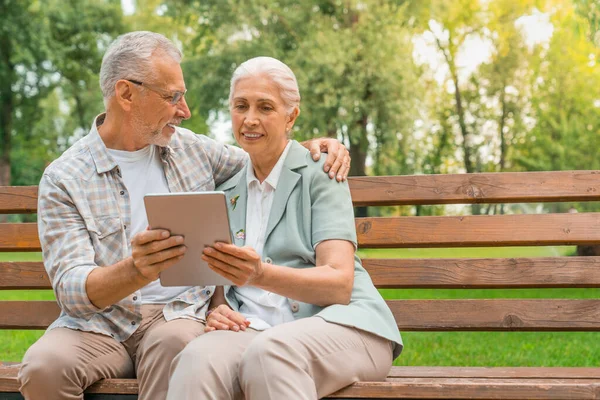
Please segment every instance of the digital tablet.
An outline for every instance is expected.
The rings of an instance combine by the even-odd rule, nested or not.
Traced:
[[[160,273],[160,281],[162,286],[196,286],[219,285],[232,285],[232,282],[211,270],[208,265],[201,257],[204,248],[218,242],[232,243],[225,194],[214,190],[213,192],[199,192],[177,193],[149,194],[145,195],[144,200],[149,226],[153,229],[168,229],[172,235],[180,235],[184,237],[184,244],[188,248],[183,258],[174,265]]]

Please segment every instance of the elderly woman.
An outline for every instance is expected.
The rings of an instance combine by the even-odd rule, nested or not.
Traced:
[[[242,63],[234,73],[231,81],[229,102],[235,139],[250,156],[249,165],[217,189],[224,191],[228,199],[231,229],[235,239],[235,245],[218,243],[206,249],[203,256],[213,270],[232,281],[236,285],[217,289],[207,313],[207,333],[192,341],[172,362],[168,399],[313,399],[325,396],[356,381],[384,380],[394,359],[401,352],[402,344],[393,316],[355,254],[356,236],[351,199],[347,183],[332,182],[320,170],[320,165],[311,161],[309,152],[288,137],[299,114],[299,89],[293,72],[282,62],[269,57],[257,57]]]

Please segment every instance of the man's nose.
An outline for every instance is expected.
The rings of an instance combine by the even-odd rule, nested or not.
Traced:
[[[182,97],[178,103],[177,102],[178,111],[177,109],[178,116],[182,117],[184,119],[189,119],[191,116],[191,112],[187,104],[185,97]]]

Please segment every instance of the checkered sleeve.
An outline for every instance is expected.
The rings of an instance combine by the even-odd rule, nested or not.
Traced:
[[[89,274],[92,270],[98,267],[94,261],[94,252],[90,238],[83,219],[79,213],[68,192],[60,183],[55,182],[49,174],[44,174],[39,185],[38,208],[38,227],[45,267],[50,279],[58,302],[62,310],[67,314],[73,317],[87,319],[100,310],[91,303],[86,292],[86,281]]]
[[[222,144],[213,140],[211,140],[206,152],[211,161],[215,183],[215,187],[224,182],[241,170],[248,160],[248,154],[240,148],[234,146]]]

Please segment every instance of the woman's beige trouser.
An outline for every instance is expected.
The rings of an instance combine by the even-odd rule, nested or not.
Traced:
[[[20,390],[26,400],[83,400],[83,390],[98,380],[105,378],[133,378],[137,374],[140,390],[139,400],[165,399],[167,390],[169,368],[172,360],[191,340],[204,333],[204,323],[187,319],[178,319],[166,322],[162,314],[163,305],[144,305],[142,309],[142,322],[134,334],[123,343],[105,335],[62,328],[58,328],[48,331],[26,352],[18,377],[21,386]]]
[[[273,400],[317,399],[332,393],[354,382],[361,381],[381,381],[385,379],[392,365],[392,343],[388,340],[357,329],[327,322],[318,317],[311,317],[276,326],[262,332],[249,329],[245,332],[213,331],[193,340],[173,361],[167,399],[172,400],[199,399],[222,399]]]

